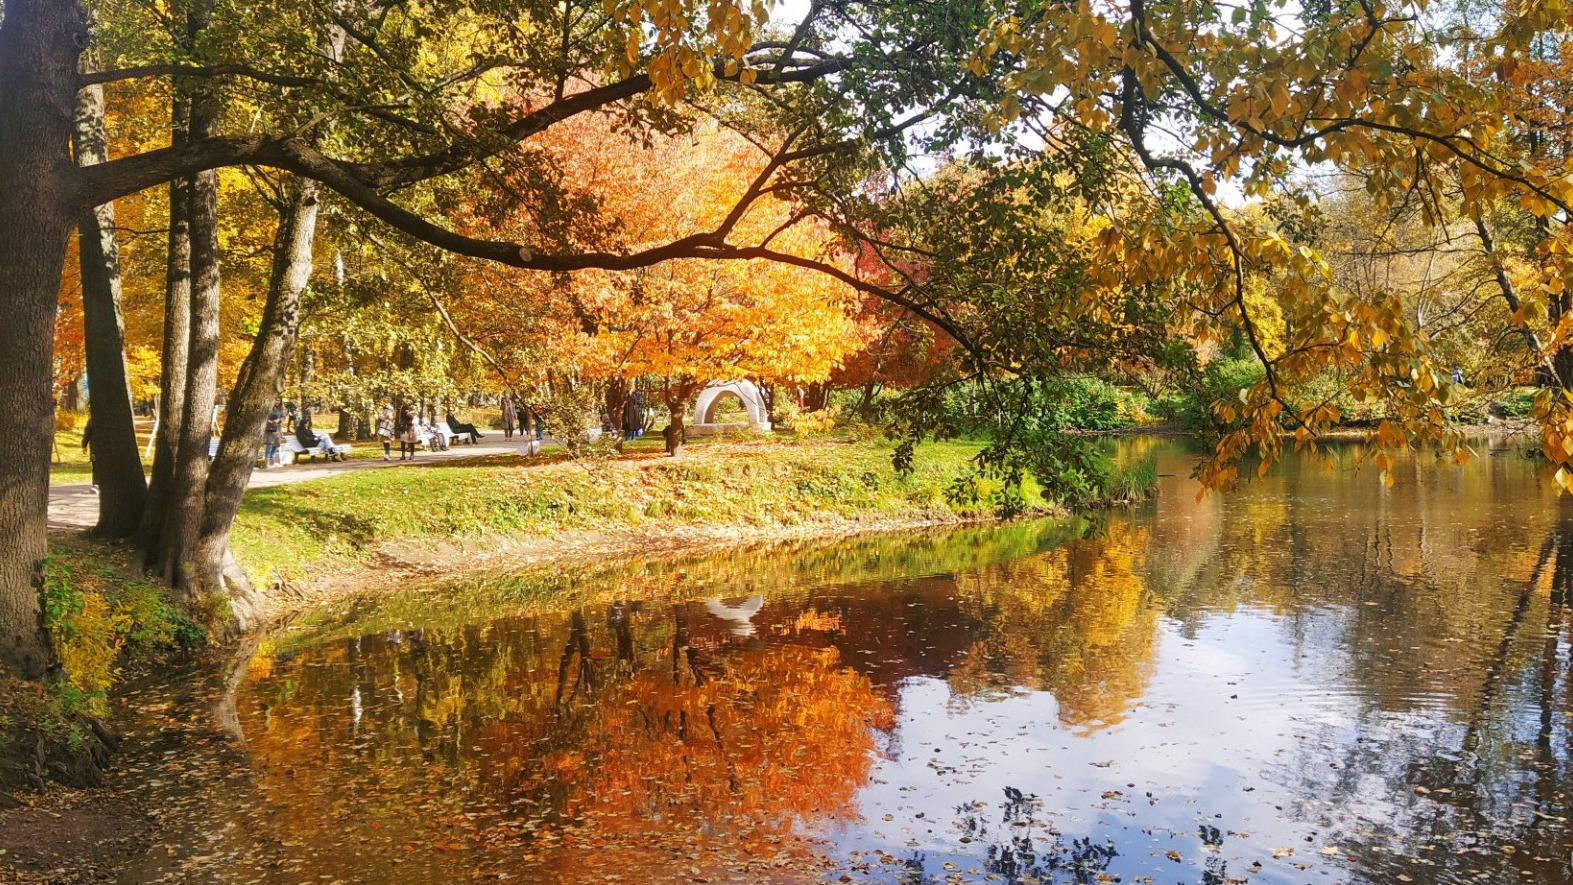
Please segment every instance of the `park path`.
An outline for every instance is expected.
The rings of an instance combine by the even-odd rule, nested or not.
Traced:
[[[455,444],[446,452],[420,452],[415,462],[385,461],[379,458],[334,462],[316,461],[253,472],[247,490],[310,481],[349,472],[374,469],[410,469],[418,466],[498,454],[517,453],[523,439],[504,440],[500,431],[491,431],[478,445]],[[89,483],[52,484],[50,490],[48,527],[50,531],[71,531],[90,528],[97,522],[98,500]],[[374,442],[359,445],[378,445]]]

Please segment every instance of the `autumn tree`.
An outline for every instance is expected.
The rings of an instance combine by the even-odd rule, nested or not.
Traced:
[[[455,232],[422,183],[463,175],[484,183],[497,168],[528,164],[521,144],[576,114],[605,109],[631,126],[659,124],[664,104],[725,81],[776,94],[781,114],[822,122],[780,167],[855,149],[872,139],[894,139],[911,124],[900,115],[952,100],[964,45],[934,38],[917,17],[878,7],[820,8],[791,40],[759,40],[765,8],[682,4],[514,4],[502,9],[459,2],[404,8],[195,5],[169,10],[109,3],[91,22],[73,0],[28,0],[8,5],[0,41],[0,136],[5,217],[32,220],[0,249],[0,289],[15,323],[0,356],[13,370],[0,397],[11,419],[0,433],[0,446],[12,453],[0,491],[0,529],[17,541],[0,554],[0,614],[7,668],[30,678],[52,667],[39,622],[37,566],[44,552],[53,318],[69,230],[87,210],[170,182],[172,269],[165,339],[165,411],[183,414],[178,442],[172,421],[155,460],[153,503],[143,531],[159,530],[159,569],[196,593],[226,593],[228,562],[215,559],[227,504],[206,518],[205,429],[206,395],[216,384],[217,250],[211,237],[216,168],[250,166],[289,172],[337,193],[386,224],[449,251],[527,269],[562,272],[591,268],[629,270],[680,257],[739,260],[773,257],[765,246],[728,241],[729,228],[629,253],[479,239]],[[91,166],[76,167],[68,151],[70,107],[79,88],[96,84],[143,84],[157,91],[172,78],[178,127],[169,147],[134,151]],[[830,44],[849,16],[875,26],[857,53]],[[257,431],[248,418],[221,447],[220,460],[247,458],[246,444]],[[99,73],[79,71],[80,50],[95,37],[106,41]],[[517,84],[508,94],[533,96],[524,105],[493,103],[500,79]],[[876,112],[836,116],[834,106],[861,95]],[[291,333],[260,329],[258,356]],[[966,31],[981,22],[971,13],[936,17]],[[178,406],[169,395],[176,388],[193,393]]]
[[[595,224],[570,232],[552,230],[557,219],[513,205],[493,224],[516,240],[544,235],[573,237],[599,248],[638,251],[723,228],[742,240],[767,243],[776,258],[721,263],[679,258],[632,271],[585,271],[571,276],[481,271],[477,290],[452,306],[460,328],[483,330],[472,337],[495,342],[516,359],[512,371],[523,377],[552,375],[598,381],[655,377],[672,420],[666,432],[668,453],[676,453],[684,439],[684,409],[695,393],[712,380],[750,379],[764,384],[813,382],[824,379],[857,343],[858,332],[850,315],[856,291],[825,271],[851,276],[851,266],[829,226],[792,203],[787,185],[771,179],[776,170],[770,153],[710,118],[697,118],[672,135],[645,135],[637,142],[624,134],[604,132],[593,119],[559,127],[540,144],[563,174],[565,189],[593,203]],[[794,258],[813,267],[788,264]],[[582,150],[593,139],[597,150]]]

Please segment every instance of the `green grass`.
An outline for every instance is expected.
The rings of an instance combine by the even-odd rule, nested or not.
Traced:
[[[55,436],[50,465],[50,480],[52,484],[58,484],[90,482],[92,478],[91,462],[88,453],[82,449],[81,441],[86,419],[85,415],[61,412],[57,418],[58,429]],[[152,422],[139,418],[137,422],[138,445],[145,451]],[[144,471],[148,470],[150,466],[144,463]]]
[[[657,440],[641,440],[620,457],[572,462],[554,453],[527,460],[514,455],[491,456],[394,470],[359,471],[310,482],[253,490],[246,496],[233,538],[236,555],[255,575],[301,578],[314,568],[337,560],[348,564],[372,560],[385,542],[475,541],[491,537],[547,538],[566,533],[680,531],[684,526],[786,528],[835,523],[870,516],[892,519],[955,519],[989,514],[959,508],[947,500],[946,490],[980,448],[975,443],[953,442],[920,446],[912,473],[899,477],[892,468],[888,443],[840,439],[720,441],[692,445],[680,459],[662,457]],[[1043,502],[1029,489],[1029,502],[1040,508]]]
[[[87,452],[83,451],[81,446],[82,428],[80,424],[73,429],[57,431],[51,459],[50,478],[52,483],[72,483],[87,482],[91,480],[91,463]]]

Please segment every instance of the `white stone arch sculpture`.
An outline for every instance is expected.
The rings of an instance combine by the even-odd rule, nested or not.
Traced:
[[[731,635],[742,637],[753,636],[757,630],[751,619],[763,608],[765,600],[762,595],[756,594],[733,603],[726,598],[717,597],[706,601],[707,611],[713,616],[729,624]]]
[[[754,383],[745,380],[740,381],[712,383],[700,392],[694,411],[695,423],[700,426],[713,424],[712,418],[718,401],[727,394],[735,396],[742,402],[751,427],[766,430],[770,429],[769,417],[762,393]]]

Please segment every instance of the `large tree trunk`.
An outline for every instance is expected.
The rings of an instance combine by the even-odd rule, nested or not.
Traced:
[[[216,174],[208,172],[197,174],[192,182],[190,203],[191,279],[190,326],[183,415],[172,478],[170,504],[160,536],[159,574],[174,587],[189,590],[194,586],[191,571],[203,517],[204,491],[209,470],[209,454],[217,386],[219,321],[219,253],[216,212]]]
[[[197,585],[193,568],[201,527],[217,388],[220,288],[216,171],[208,170],[191,177],[188,204],[191,284],[190,317],[183,410],[171,478],[168,507],[160,530],[156,571],[175,589],[190,591]],[[195,140],[217,135],[218,98],[210,83],[197,83],[190,91],[190,137]],[[211,19],[212,0],[197,0],[187,9],[187,38],[190,46],[198,45]]]
[[[155,437],[152,471],[140,533],[147,567],[156,566],[165,516],[169,508],[177,449],[183,425],[190,327],[191,282],[190,269],[189,206],[190,180],[182,178],[171,182],[168,193],[170,224],[169,230],[158,425]],[[189,121],[186,102],[177,95],[174,112],[173,137],[176,142],[183,140]]]
[[[234,563],[229,550],[230,533],[255,464],[257,447],[261,444],[266,418],[279,396],[293,352],[299,326],[301,298],[312,272],[312,253],[319,202],[317,183],[304,181],[283,210],[275,240],[270,284],[258,333],[229,400],[229,410],[218,455],[207,478],[204,513],[196,556],[197,579],[205,590],[220,593],[229,603],[234,627],[245,628],[256,620],[261,611],[248,580]]]
[[[804,391],[803,400],[803,410],[807,412],[819,412],[826,408],[829,390],[828,384],[823,382],[815,382],[807,385]]]
[[[670,415],[669,423],[662,431],[667,455],[677,457],[686,443],[686,432],[684,414],[687,400],[692,392],[689,388],[685,387],[674,393],[669,391],[665,399]]]
[[[125,357],[124,328],[121,307],[121,280],[113,204],[106,204],[86,212],[78,226],[86,359],[91,395],[93,481],[99,488],[99,518],[93,534],[108,538],[125,538],[135,533],[142,517],[147,488],[138,447]],[[82,88],[77,97],[74,138],[77,162],[82,167],[108,161],[102,86]]]
[[[75,216],[70,145],[79,47],[85,44],[85,29],[75,0],[7,0],[0,30],[0,215],[7,227],[0,239],[0,314],[5,325],[0,337],[0,368],[6,374],[0,392],[0,535],[0,665],[23,679],[40,679],[55,667],[42,619],[40,565],[45,554],[50,453],[54,430],[54,404],[51,396],[54,328],[62,269]]]

